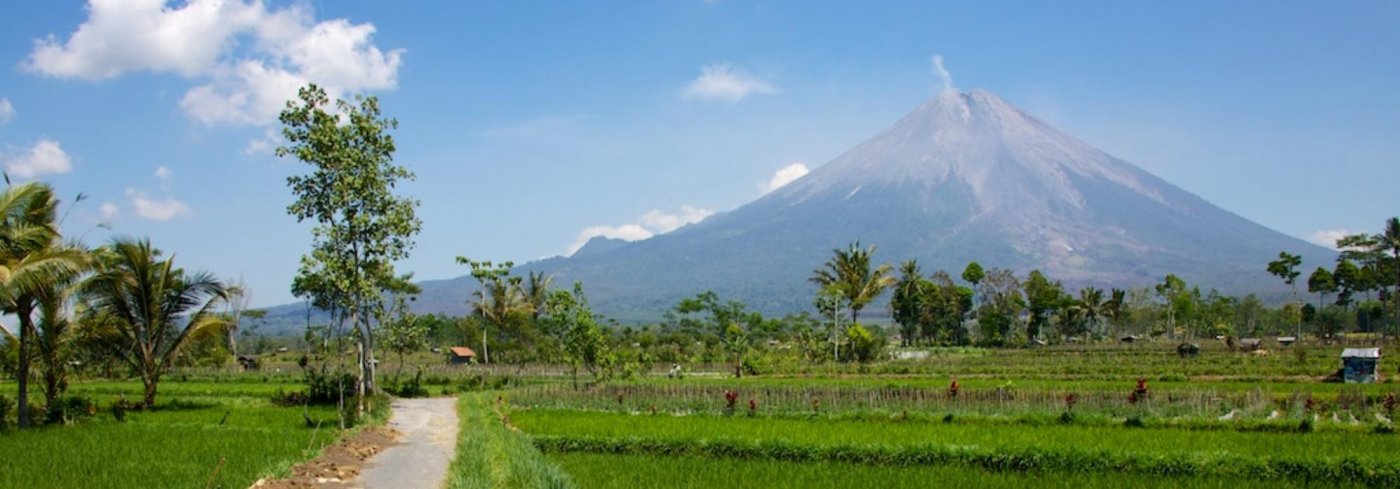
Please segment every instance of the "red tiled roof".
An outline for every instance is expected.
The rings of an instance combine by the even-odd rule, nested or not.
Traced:
[[[450,348],[451,354],[458,357],[475,357],[475,352],[467,347],[455,346]]]

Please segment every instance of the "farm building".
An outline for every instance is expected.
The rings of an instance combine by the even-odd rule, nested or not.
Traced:
[[[1343,382],[1348,383],[1373,383],[1376,379],[1378,361],[1381,355],[1379,348],[1347,348],[1342,351],[1343,373]]]
[[[1238,346],[1239,350],[1245,352],[1258,350],[1261,345],[1261,340],[1257,338],[1244,338],[1239,341]]]
[[[464,364],[471,363],[475,358],[475,352],[468,347],[458,346],[454,346],[449,349],[449,364]]]
[[[237,356],[236,360],[242,367],[245,371],[255,371],[260,369],[260,360],[258,355],[246,354],[242,354]]]

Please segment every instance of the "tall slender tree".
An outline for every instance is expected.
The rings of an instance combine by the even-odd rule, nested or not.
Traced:
[[[35,291],[34,296],[37,303],[38,327],[34,333],[41,367],[45,401],[49,414],[50,421],[58,421],[62,413],[59,399],[66,390],[71,346],[74,338],[73,323],[72,298],[80,284],[76,268],[72,273],[55,274]],[[79,245],[65,245],[74,258],[86,269],[89,263],[87,252]]]
[[[867,248],[861,248],[858,240],[846,248],[833,250],[834,256],[825,263],[824,267],[814,270],[810,281],[824,287],[836,286],[843,292],[846,304],[850,308],[852,324],[857,322],[859,311],[876,299],[887,289],[895,284],[895,278],[890,276],[891,267],[888,263],[872,267],[872,258],[876,248],[873,244]]]
[[[1268,263],[1267,267],[1267,271],[1283,280],[1292,289],[1293,297],[1293,302],[1298,302],[1298,296],[1296,280],[1302,273],[1297,269],[1301,264],[1301,256],[1291,254],[1284,251],[1280,251],[1278,259]],[[1301,339],[1301,322],[1300,317],[1294,319],[1296,328],[1295,335],[1298,339]]]
[[[527,314],[532,312],[531,304],[523,292],[521,286],[522,278],[510,276],[514,263],[509,261],[497,264],[490,261],[476,261],[460,256],[455,261],[469,266],[473,277],[477,279],[480,287],[472,293],[473,299],[469,301],[473,314],[480,318],[486,327],[493,328],[499,334],[511,329]],[[483,362],[489,362],[488,332],[483,328]]]
[[[973,303],[973,307],[976,308],[976,300],[975,291],[980,283],[985,278],[986,274],[982,266],[977,261],[970,261],[961,274],[961,278],[970,284],[971,288],[974,292]]]
[[[900,276],[896,282],[890,304],[892,316],[895,322],[900,325],[902,342],[905,347],[911,345],[920,332],[920,327],[924,313],[926,298],[927,281],[923,278],[919,266],[915,260],[909,260],[901,264],[900,271]]]
[[[384,290],[395,280],[394,262],[407,258],[421,224],[415,213],[418,201],[394,194],[394,189],[402,182],[414,179],[414,173],[392,161],[397,144],[388,132],[397,127],[397,120],[383,118],[376,97],[356,97],[355,103],[337,99],[333,110],[325,91],[313,84],[300,88],[297,99],[287,103],[279,118],[287,144],[276,149],[278,157],[293,157],[311,166],[310,174],[291,176],[287,181],[296,199],[287,209],[299,222],[309,220],[314,223],[312,252],[304,256],[292,292],[312,299],[319,307],[337,312],[358,333],[360,347],[358,392],[362,409],[367,406],[367,395],[375,390],[373,318],[380,316],[385,306]]]
[[[540,317],[545,311],[550,290],[553,283],[553,276],[549,276],[542,272],[535,272],[533,271],[528,274],[523,291],[531,312],[532,320],[538,321]]]
[[[1087,287],[1080,290],[1079,301],[1084,317],[1090,328],[1097,332],[1099,331],[1099,324],[1100,318],[1104,316],[1104,310],[1107,304],[1104,298],[1103,290],[1093,287]]]

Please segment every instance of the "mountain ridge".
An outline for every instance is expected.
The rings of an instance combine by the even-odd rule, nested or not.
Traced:
[[[942,93],[924,102],[893,125],[791,183],[742,206],[668,233],[631,243],[596,237],[572,256],[533,261],[518,267],[518,273],[543,272],[556,276],[556,285],[583,281],[595,311],[619,317],[655,317],[683,298],[709,289],[769,314],[808,311],[814,287],[805,279],[837,249],[855,241],[878,246],[877,262],[920,261],[927,273],[940,268],[956,274],[969,260],[1023,274],[1037,268],[1070,286],[1131,287],[1156,283],[1173,272],[1193,284],[1234,294],[1283,292],[1285,285],[1265,272],[1265,265],[1282,250],[1303,255],[1309,266],[1332,261],[1333,251],[1272,230],[1219,207],[1140,168],[1062,132],[983,89],[962,93]],[[424,283],[417,310],[462,314],[475,281],[468,276]]]

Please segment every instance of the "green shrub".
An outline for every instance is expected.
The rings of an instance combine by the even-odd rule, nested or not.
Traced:
[[[11,412],[15,409],[16,402],[3,395],[0,395],[0,430],[7,429],[10,425]]]

